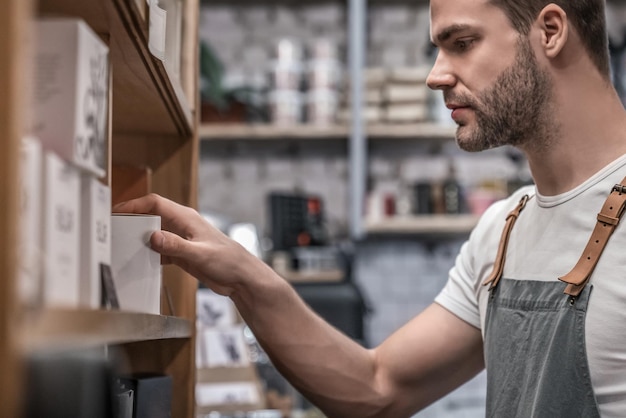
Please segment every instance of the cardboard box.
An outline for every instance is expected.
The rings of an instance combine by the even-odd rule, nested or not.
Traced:
[[[44,263],[43,280],[43,297],[45,306],[77,307],[79,302],[79,282],[78,278],[79,266],[78,259],[79,255],[80,195],[80,174],[79,170],[62,159],[52,152],[46,152],[44,159],[44,198],[43,211],[44,215],[43,232]]]
[[[20,230],[18,251],[20,259],[18,277],[18,290],[21,302],[27,306],[35,306],[41,302],[41,276],[42,254],[41,228],[42,220],[42,184],[43,151],[40,141],[33,137],[25,137],[22,142],[21,151],[20,178]]]
[[[63,158],[100,177],[105,176],[107,161],[109,78],[108,48],[84,21],[72,18],[45,18],[37,21],[37,50],[35,64],[35,121],[34,132],[41,140],[45,148],[53,151]]]
[[[81,229],[79,292],[80,296],[80,306],[97,309],[101,306],[101,291],[100,264],[111,265],[111,191],[109,187],[103,184],[90,174],[83,174],[81,180]]]

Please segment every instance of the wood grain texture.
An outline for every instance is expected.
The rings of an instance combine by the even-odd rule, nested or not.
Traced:
[[[0,219],[0,236],[2,240],[0,247],[0,372],[0,417],[15,417],[20,400],[21,366],[17,345],[18,315],[16,301],[16,286],[17,254],[16,245],[18,234],[18,180],[19,142],[25,131],[27,100],[29,89],[28,71],[29,66],[27,59],[30,50],[29,35],[29,24],[32,13],[32,3],[27,0],[0,2],[0,58],[0,91],[3,97],[0,101],[0,143],[2,147],[0,154]]]

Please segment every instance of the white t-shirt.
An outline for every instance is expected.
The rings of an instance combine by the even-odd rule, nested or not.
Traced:
[[[586,245],[596,223],[596,217],[613,186],[626,177],[626,154],[573,190],[556,196],[542,196],[537,193],[534,186],[524,187],[505,200],[496,203],[487,210],[463,247],[450,273],[448,282],[435,301],[468,323],[484,331],[489,287],[481,285],[491,272],[507,214],[514,208],[525,193],[533,196],[524,209],[512,230],[504,267],[503,278],[522,280],[555,281],[573,268]],[[626,215],[611,237],[589,281],[593,286],[586,319],[586,343],[592,382],[602,417],[626,417],[626,224]]]

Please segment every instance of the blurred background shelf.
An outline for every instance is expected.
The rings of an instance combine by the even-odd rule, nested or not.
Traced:
[[[391,217],[374,222],[365,222],[365,229],[368,234],[375,235],[383,235],[387,234],[400,235],[426,235],[435,234],[456,235],[469,234],[478,221],[479,217],[474,215],[425,215],[421,216],[403,216]]]
[[[308,139],[347,139],[350,134],[350,127],[346,125],[338,125],[323,127],[319,127],[307,125],[285,126],[280,126],[269,124],[204,124],[199,127],[199,136],[202,141],[229,140]],[[433,123],[417,123],[413,124],[377,124],[365,126],[368,139],[433,139],[450,140],[454,138],[456,127],[442,126]]]
[[[295,271],[279,272],[277,273],[291,283],[318,283],[339,282],[345,279],[345,272],[341,270],[337,269],[336,270],[318,271]]]
[[[22,337],[22,342],[26,351],[30,352],[42,349],[50,350],[71,348],[90,347],[166,339],[183,338],[190,338],[192,334],[192,324],[189,320],[175,317],[131,312],[95,310],[77,310],[51,309],[35,313],[27,320]]]
[[[340,125],[324,127],[298,126],[280,126],[269,124],[224,124],[217,123],[213,124],[203,124],[199,126],[199,136],[201,141],[222,140],[245,140],[278,139],[336,139],[347,138],[349,131],[349,127]]]

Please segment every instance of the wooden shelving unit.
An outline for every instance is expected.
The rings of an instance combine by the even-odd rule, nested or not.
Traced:
[[[186,137],[192,135],[194,123],[193,115],[195,92],[182,92],[181,81],[170,79],[162,61],[153,57],[148,49],[148,24],[146,16],[145,2],[117,0],[81,0],[39,0],[38,11],[40,15],[66,16],[81,17],[109,44],[112,65],[113,81],[112,125],[115,132],[167,135]]]
[[[322,139],[338,139],[347,140],[350,134],[350,127],[346,125],[339,125],[324,127],[320,127],[304,125],[283,127],[269,124],[204,124],[199,127],[199,136],[202,141],[229,140],[270,140],[303,139],[317,140]],[[432,123],[420,123],[418,124],[383,124],[367,125],[366,132],[368,139],[432,139],[449,140],[454,138],[455,127],[445,127]]]
[[[122,353],[125,360],[120,372],[149,372],[169,374],[173,379],[172,417],[194,417],[195,359],[195,296],[197,281],[177,267],[163,267],[163,285],[167,290],[174,316],[100,310],[60,309],[27,310],[19,305],[16,289],[17,254],[16,245],[19,221],[18,198],[19,147],[21,138],[28,134],[33,50],[33,20],[40,16],[61,16],[83,18],[109,47],[112,77],[109,122],[110,144],[109,165],[122,164],[150,169],[152,191],[185,205],[197,207],[198,114],[197,49],[199,0],[182,0],[183,18],[181,79],[172,79],[163,62],[151,55],[148,46],[148,10],[145,0],[7,0],[0,2],[0,89],[4,96],[0,104],[0,136],[3,148],[0,154],[0,232],[5,243],[0,250],[0,384],[0,417],[21,417],[20,405],[24,380],[23,361],[33,352],[105,347]],[[111,184],[111,172],[105,178],[114,191],[125,185]],[[172,315],[167,306],[163,312]]]
[[[472,215],[423,215],[421,216],[400,216],[387,218],[374,222],[365,222],[365,231],[370,235],[458,235],[469,234],[479,220],[478,216]]]

